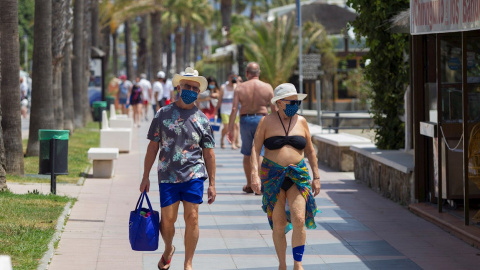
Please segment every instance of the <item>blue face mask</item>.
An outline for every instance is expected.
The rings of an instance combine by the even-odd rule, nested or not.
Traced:
[[[181,93],[181,97],[184,103],[188,105],[192,103],[197,99],[198,95],[199,94],[191,90],[182,89]]]
[[[288,104],[286,104],[286,109],[285,107],[284,111],[286,115],[286,116],[291,117],[295,115],[297,113],[298,109],[298,104],[292,104],[294,105]]]
[[[209,87],[208,85],[209,89],[214,89],[215,87],[215,85],[209,85]]]

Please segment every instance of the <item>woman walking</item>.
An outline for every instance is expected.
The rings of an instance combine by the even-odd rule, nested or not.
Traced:
[[[140,85],[140,77],[136,77],[136,82],[131,89],[130,95],[129,102],[133,107],[133,115],[134,125],[138,127],[140,127],[140,122],[142,110],[143,103],[142,92],[142,88]]]
[[[228,79],[229,79],[227,83],[222,85],[219,96],[219,105],[221,113],[221,117],[223,128],[221,134],[221,148],[225,148],[224,138],[228,130],[228,126],[229,122],[230,114],[232,110],[234,93],[238,83],[236,73],[231,73]],[[235,136],[231,144],[232,149],[235,150],[240,147],[239,142],[239,125],[240,119],[238,114],[235,119],[234,132]]]
[[[207,80],[208,84],[208,88],[204,91],[198,95],[197,103],[197,107],[206,115],[208,119],[210,119],[214,118],[217,112],[218,99],[219,93],[219,89],[216,80],[212,77],[208,77]]]
[[[302,269],[302,257],[304,252],[306,235],[305,227],[312,229],[316,228],[314,217],[318,211],[314,197],[320,193],[320,179],[315,151],[313,147],[307,122],[304,117],[297,115],[298,107],[307,94],[298,94],[293,84],[286,83],[278,86],[275,90],[271,103],[277,106],[278,110],[262,118],[257,128],[252,149],[251,161],[252,171],[252,188],[255,193],[260,193],[263,186],[263,209],[267,214],[269,223],[273,231],[272,235],[279,262],[279,269],[286,269],[286,252],[287,244],[285,234],[293,228],[291,243],[295,270]],[[258,168],[258,162],[262,146],[265,146],[265,154],[262,162],[259,177]],[[303,155],[306,155],[312,169],[313,179],[310,183],[310,178]]]

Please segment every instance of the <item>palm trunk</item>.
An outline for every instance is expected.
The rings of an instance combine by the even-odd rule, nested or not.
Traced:
[[[4,143],[3,135],[3,131],[1,125],[0,126],[0,191],[6,190],[7,189],[6,176],[6,161]],[[0,99],[1,97],[1,84],[2,80],[1,75],[1,68],[2,64],[1,61],[1,57],[0,58]],[[2,114],[1,101],[0,103],[0,124],[2,120]],[[0,39],[1,41],[2,35],[2,31],[0,31]],[[1,55],[1,43],[0,41],[0,55]]]
[[[109,72],[110,72],[110,68],[109,64],[110,58],[110,27],[106,26],[108,27],[103,28],[101,32],[102,34],[102,38],[101,36],[102,41],[101,48],[105,54],[104,62],[105,61],[106,61],[106,65],[107,73]],[[105,83],[106,81],[105,89],[109,89],[107,87],[108,83],[106,79]],[[107,76],[109,75],[105,74],[106,78],[109,77]]]
[[[166,77],[169,78],[170,76],[170,71],[172,66],[173,56],[171,38],[171,33],[170,31],[168,32],[165,38],[165,46],[167,49],[167,59],[166,72]]]
[[[74,110],[74,121],[75,129],[83,127],[83,111],[82,96],[84,75],[83,60],[83,32],[84,0],[74,0],[74,10],[73,33],[73,48],[72,71],[72,78]]]
[[[112,72],[115,77],[119,76],[118,71],[118,53],[117,42],[117,38],[118,36],[116,31],[112,33]]]
[[[137,75],[140,75],[142,73],[147,73],[147,68],[148,50],[147,46],[148,32],[148,15],[143,15],[145,16],[141,16],[141,20],[138,25],[139,29],[139,40],[137,58]]]
[[[230,30],[231,24],[232,4],[232,0],[221,0],[221,11],[222,23],[222,27],[225,27],[225,30],[228,31]]]
[[[132,43],[130,27],[129,19],[124,24],[125,28],[124,32],[125,40],[125,47],[126,63],[127,75],[128,79],[132,81],[135,79],[135,75],[133,66],[132,51],[131,47]]]
[[[54,97],[54,108],[56,128],[60,130],[63,129],[63,119],[64,119],[62,91],[62,78],[63,54],[66,41],[65,41],[67,2],[63,0],[52,0],[52,48],[53,72],[52,85]]]
[[[52,84],[52,29],[52,0],[36,0],[35,5],[34,34],[33,70],[32,93],[31,101],[32,101],[30,120],[29,135],[27,150],[27,156],[39,156],[39,150],[38,129],[55,129],[54,106]]]
[[[158,71],[162,70],[163,67],[162,62],[162,54],[163,49],[162,42],[161,19],[161,12],[158,11],[151,14],[151,30],[152,34],[151,43],[151,49],[150,47],[152,57],[151,68],[151,73],[154,78]]]
[[[182,38],[183,36],[180,30],[180,26],[177,26],[176,30],[175,31],[175,50],[176,68],[176,72],[179,73],[185,69],[184,67],[183,48],[183,43]]]
[[[84,71],[84,75],[82,83],[83,87],[82,91],[83,117],[83,126],[85,126],[88,122],[92,120],[91,108],[89,102],[88,89],[90,78],[90,62],[91,56],[90,58],[91,36],[91,0],[85,0],[84,5],[84,27],[83,40],[84,44],[83,51],[83,59],[84,63],[83,67]]]
[[[193,61],[195,66],[195,62],[196,63],[199,56],[199,52],[201,52],[200,41],[200,31],[198,30],[196,30],[194,36],[195,44],[194,42],[193,49]]]
[[[20,67],[19,58],[18,10],[18,5],[16,0],[5,0],[0,2],[0,9],[3,13],[0,17],[0,31],[3,37],[0,41],[2,49],[0,56],[2,60],[1,73],[3,77],[0,88],[4,90],[1,96],[1,106],[3,109],[1,124],[3,132],[4,148],[6,155],[6,172],[11,174],[24,175],[23,151],[21,129],[21,106],[19,102],[21,98],[19,80],[19,71]]]
[[[74,112],[73,105],[74,107],[73,98],[72,81],[71,48],[71,34],[72,26],[71,21],[72,15],[70,9],[71,4],[71,0],[65,0],[67,9],[65,16],[65,39],[66,43],[63,49],[63,54],[62,83],[62,89],[63,123],[63,128],[69,130],[72,134],[74,130]]]
[[[188,22],[185,28],[185,33],[184,37],[185,41],[184,56],[184,65],[187,66],[191,66],[191,61],[190,63],[191,57],[191,24],[189,23]]]
[[[99,48],[100,44],[100,40],[99,21],[99,0],[91,0],[91,42],[92,46]]]

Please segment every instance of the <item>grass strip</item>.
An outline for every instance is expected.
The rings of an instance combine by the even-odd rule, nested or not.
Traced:
[[[64,196],[48,195],[44,195],[35,193],[23,194],[14,194],[8,191],[0,192],[0,254],[5,254],[11,257],[14,269],[36,269],[41,258],[48,249],[48,245],[54,234],[57,221],[66,204],[73,199]]]
[[[99,126],[98,122],[90,122],[83,128],[75,130],[75,132],[69,136],[68,147],[68,175],[57,175],[57,183],[77,183],[79,178],[84,175],[85,168],[91,164],[87,157],[87,152],[90,147],[99,147],[100,143],[100,139]],[[7,186],[8,182],[29,183],[33,182],[36,183],[50,183],[50,175],[38,175],[39,169],[39,156],[35,157],[24,157],[25,176],[7,175]],[[23,142],[24,148],[25,152],[28,140],[24,140]]]

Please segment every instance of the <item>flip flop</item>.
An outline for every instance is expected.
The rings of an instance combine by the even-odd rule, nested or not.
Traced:
[[[253,193],[254,192],[251,187],[247,187],[246,185],[244,186],[243,187],[243,192],[248,193]]]
[[[170,268],[170,264],[170,263],[172,259],[176,249],[174,245],[173,248],[173,250],[171,255],[170,260],[166,261],[163,255],[163,253],[161,259],[159,263],[161,262],[163,265],[163,267],[166,267],[164,266],[169,265],[167,268],[160,268],[161,267],[157,264],[158,269],[161,270],[168,270]]]

